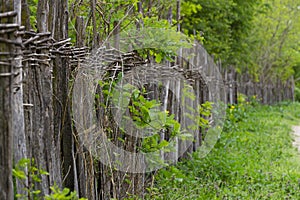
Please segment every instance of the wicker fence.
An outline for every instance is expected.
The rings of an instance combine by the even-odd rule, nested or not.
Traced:
[[[294,101],[294,80],[293,76],[286,80],[282,80],[279,76],[276,77],[271,80],[265,80],[255,81],[250,74],[246,72],[241,74],[237,73],[234,69],[229,69],[227,70],[222,70],[223,77],[227,87],[227,99],[228,103],[237,103],[237,94],[243,94],[247,96],[247,97],[251,97],[255,96],[258,101],[264,104],[272,104],[277,103],[283,101]]]
[[[43,161],[60,159],[60,155],[45,159],[39,156],[44,154],[46,146],[51,147],[54,143],[48,142],[59,138],[50,139],[45,137],[53,137],[54,134],[45,136],[32,132],[38,127],[43,127],[42,123],[53,123],[34,118],[39,114],[32,115],[39,112],[39,103],[55,97],[51,93],[51,81],[53,74],[45,69],[50,67],[58,55],[68,60],[68,65],[72,70],[74,76],[84,76],[86,71],[79,70],[89,70],[94,66],[81,62],[89,56],[89,49],[85,47],[74,47],[68,38],[61,41],[56,41],[51,37],[51,33],[38,33],[31,31],[26,31],[17,24],[12,23],[0,24],[0,44],[19,46],[19,50],[15,52],[0,52],[0,67],[14,65],[14,70],[0,74],[0,78],[11,76],[15,77],[14,85],[16,92],[20,87],[24,92],[20,98],[23,102],[21,111],[25,116],[25,136],[17,141],[23,141],[27,146],[26,152],[19,148],[25,144],[15,144],[15,152],[19,152],[19,157],[35,157],[42,168],[49,169],[50,173],[56,170],[61,166],[49,165]],[[152,93],[148,98],[160,100],[164,109],[175,115],[175,119],[182,124],[190,123],[190,119],[182,115],[184,108],[180,108],[184,104],[196,110],[198,105],[207,101],[222,102],[224,104],[237,102],[237,94],[242,93],[248,96],[256,95],[264,104],[270,104],[286,100],[294,100],[294,83],[292,78],[284,82],[279,79],[273,82],[253,82],[248,74],[238,74],[232,69],[225,70],[221,66],[217,66],[201,45],[196,45],[192,48],[181,50],[175,63],[168,62],[164,67],[153,68],[154,72],[146,71],[145,80],[156,79],[155,75],[159,70],[161,77],[175,77],[165,82],[161,79],[164,86],[162,90],[157,83],[149,82],[146,89]],[[80,195],[93,199],[121,199],[131,194],[137,194],[143,196],[146,185],[151,182],[151,173],[134,173],[127,171],[116,171],[109,166],[103,164],[99,161],[95,160],[86,147],[83,139],[78,136],[76,128],[74,128],[75,146],[73,150],[75,167],[74,189],[78,190]],[[101,65],[100,74],[103,78],[124,72],[133,80],[132,84],[136,83],[136,77],[133,72],[141,66],[148,66],[145,61],[133,53],[121,52],[114,49],[100,49],[96,57],[91,57],[94,61],[98,59],[96,67]],[[99,107],[97,111],[97,118],[102,128],[115,144],[131,152],[141,145],[141,140],[124,134],[103,108]],[[161,153],[161,158],[165,160],[170,159],[176,162],[182,157],[202,146],[206,133],[206,129],[200,128],[195,131],[193,142],[187,147],[184,141],[178,141],[178,148],[172,153]],[[178,76],[182,76],[192,88],[195,95],[195,103],[191,101],[183,103],[180,99],[184,92],[184,83],[177,81]],[[38,95],[35,90],[50,90],[47,98]],[[14,12],[0,14],[0,18],[17,16]],[[164,132],[160,132],[160,140],[168,140],[170,136]],[[49,82],[39,82],[38,77],[48,78]],[[14,34],[18,36],[15,40],[9,39],[8,34]],[[18,66],[18,62],[12,62],[20,57],[22,61],[22,66]],[[17,78],[19,73],[25,74],[20,83]],[[82,110],[82,116],[88,118],[89,114],[86,110]],[[53,183],[56,178],[43,180]],[[85,89],[79,94],[85,96]],[[15,97],[21,93],[14,92]],[[121,134],[123,143],[119,141]],[[37,79],[32,82],[32,76]],[[15,137],[19,138],[18,131]],[[47,104],[51,107],[51,101]],[[47,194],[50,191],[42,191]]]

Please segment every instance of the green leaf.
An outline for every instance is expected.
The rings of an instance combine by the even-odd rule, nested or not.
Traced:
[[[163,140],[159,143],[159,147],[160,149],[169,145],[169,142],[165,140]]]
[[[13,175],[14,176],[18,179],[26,179],[26,177],[25,172],[17,169],[12,169]]]
[[[40,174],[43,175],[50,175],[47,171],[41,170],[39,170]]]
[[[162,59],[162,55],[160,54],[156,54],[156,55],[155,59],[156,63],[161,63]]]
[[[36,195],[41,193],[41,191],[39,190],[34,190],[36,191],[31,192]]]

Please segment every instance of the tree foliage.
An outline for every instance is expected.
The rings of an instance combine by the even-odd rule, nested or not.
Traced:
[[[253,19],[258,1],[251,1],[231,0],[227,1],[221,0],[206,0],[202,1],[196,0],[184,1],[182,10],[183,14],[183,28],[186,33],[193,36],[196,39],[202,41],[204,46],[210,54],[214,55],[216,59],[221,59],[225,65],[242,65],[248,60],[247,57],[249,50],[250,52],[251,47],[247,42],[247,38],[253,25],[252,19]]]
[[[216,59],[221,59],[224,66],[233,65],[237,71],[242,72],[246,70],[251,73],[256,81],[273,81],[277,78],[285,80],[295,74],[298,81],[299,79],[299,62],[300,58],[299,47],[299,36],[300,22],[299,24],[300,7],[299,2],[291,0],[284,1],[280,0],[264,0],[260,1],[242,0],[231,0],[227,1],[221,0],[191,0],[183,2],[182,11],[183,19],[182,21],[183,31],[201,42],[210,54],[214,55]]]
[[[261,5],[259,14],[254,18],[255,26],[252,30],[250,41],[256,46],[255,51],[252,52],[252,57],[255,63],[256,72],[264,77],[265,80],[273,79],[277,76],[279,76],[283,79],[289,78],[294,72],[293,68],[300,64],[299,40],[300,22],[299,23],[300,11],[299,5],[296,1],[288,0],[285,1],[277,0],[272,1],[264,0],[262,5]]]

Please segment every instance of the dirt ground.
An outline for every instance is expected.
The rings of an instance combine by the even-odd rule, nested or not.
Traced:
[[[294,140],[293,144],[298,150],[300,153],[300,126],[293,126],[293,132]]]

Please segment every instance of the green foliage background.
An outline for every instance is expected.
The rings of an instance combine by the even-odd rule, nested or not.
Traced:
[[[277,0],[231,0],[227,1],[221,0],[189,0],[183,2],[182,9],[183,18],[182,23],[184,32],[201,41],[207,51],[217,59],[221,59],[224,66],[234,66],[237,71],[242,73],[246,70],[252,74],[255,81],[272,81],[278,79],[285,80],[294,75],[299,83],[299,61],[300,57],[299,50],[300,26],[299,22],[300,12],[299,2],[290,0],[285,1]]]

